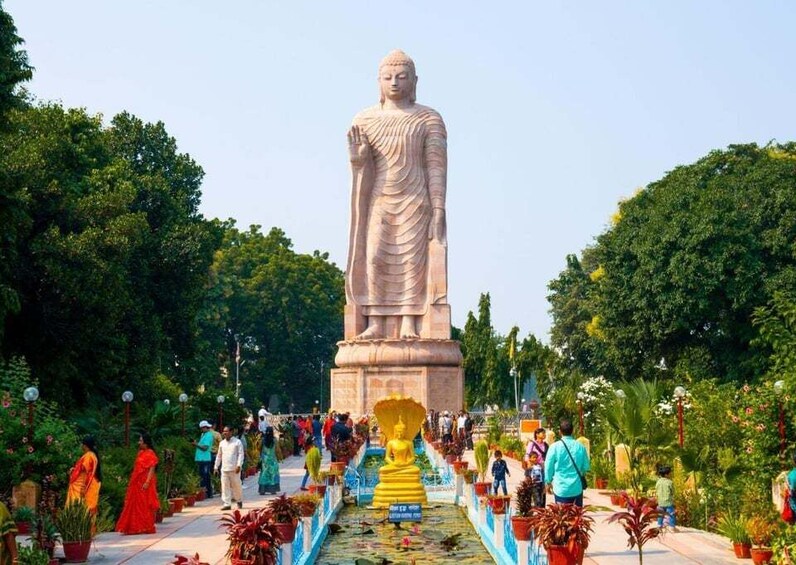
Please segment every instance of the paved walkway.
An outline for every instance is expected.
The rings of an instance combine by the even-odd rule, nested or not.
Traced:
[[[678,527],[678,532],[667,532],[663,536],[647,542],[644,547],[644,565],[667,565],[690,564],[719,565],[737,563],[729,540],[718,535],[691,528]],[[590,543],[584,558],[584,564],[595,565],[638,565],[638,551],[627,549],[627,536],[620,525],[606,523],[607,518],[620,508],[611,505],[609,496],[602,494],[595,489],[586,489],[584,503],[597,509],[591,514],[595,521]],[[509,493],[513,493],[523,478],[523,471],[519,462],[513,459],[507,459],[511,475],[506,482]],[[470,462],[470,468],[475,468],[473,452],[467,451],[464,458]]]
[[[192,555],[198,552],[202,560],[211,564],[226,564],[225,555],[228,545],[224,531],[219,528],[218,520],[222,516],[220,495],[213,499],[202,501],[157,525],[157,534],[126,536],[115,533],[105,533],[98,536],[89,556],[90,564],[162,565],[173,561],[175,554]],[[282,491],[292,494],[298,491],[304,475],[304,455],[297,457],[289,457],[280,463],[280,484]],[[262,506],[275,495],[257,495],[257,476],[246,478],[243,485],[244,510]],[[328,467],[329,457],[328,451],[324,451],[324,462]]]

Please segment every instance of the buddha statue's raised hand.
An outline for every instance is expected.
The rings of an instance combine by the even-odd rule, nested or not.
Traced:
[[[359,126],[353,125],[347,134],[349,149],[349,156],[353,169],[361,169],[369,162],[371,154],[371,149],[365,133],[361,131]]]

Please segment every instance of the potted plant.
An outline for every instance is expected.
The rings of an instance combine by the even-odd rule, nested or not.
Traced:
[[[734,515],[730,513],[725,513],[720,516],[717,525],[717,529],[720,534],[730,539],[733,546],[734,553],[737,558],[751,558],[751,540],[746,530],[747,518],[743,515]]]
[[[361,445],[357,438],[353,437],[345,440],[333,440],[331,444],[331,450],[336,459],[335,463],[342,464],[341,470],[344,470],[348,463],[358,452]]]
[[[466,484],[473,484],[478,475],[478,471],[466,469],[462,473],[463,479]]]
[[[611,473],[610,466],[611,468],[611,463],[605,456],[597,456],[592,459],[591,464],[591,468],[594,478],[595,489],[606,489],[608,486],[608,478]]]
[[[303,493],[292,496],[292,499],[299,508],[299,512],[302,517],[312,517],[315,513],[321,501],[320,497],[315,494]]]
[[[475,461],[479,478],[479,481],[474,484],[476,495],[481,496],[485,496],[488,491],[490,483],[485,481],[486,472],[489,460],[489,450],[487,442],[484,440],[479,440],[474,447],[474,453]]]
[[[586,515],[582,507],[571,504],[558,504],[554,503],[545,507],[534,508],[531,514],[531,528],[538,542],[547,552],[549,565],[573,565],[577,563],[588,544],[593,525],[593,519]]]
[[[54,522],[46,515],[39,515],[32,526],[32,534],[29,540],[37,547],[47,553],[50,559],[53,559],[56,544],[60,541],[61,537]]]
[[[643,547],[646,542],[660,535],[661,530],[657,526],[657,520],[660,514],[655,500],[644,497],[627,496],[626,501],[626,510],[614,513],[608,519],[608,523],[619,522],[624,529],[628,536],[628,548],[636,547],[638,552],[639,564],[643,565]]]
[[[283,493],[282,495],[269,501],[267,508],[270,512],[273,521],[283,542],[290,543],[294,541],[298,518],[301,516],[298,504],[290,497]]]
[[[281,544],[282,540],[276,526],[272,521],[270,510],[266,508],[256,508],[243,515],[239,510],[224,515],[220,520],[227,530],[229,545],[227,555],[232,565],[277,565],[277,551]]]
[[[321,496],[325,495],[326,486],[325,481],[321,476],[320,465],[321,467],[321,453],[317,447],[314,447],[307,452],[305,459],[307,470],[313,483],[310,487],[310,491]]]
[[[93,536],[92,516],[83,500],[73,500],[64,507],[59,513],[56,520],[56,524],[61,536],[66,561],[76,563],[86,561]]]
[[[489,494],[487,497],[487,503],[492,509],[493,514],[505,514],[507,509],[510,505],[511,496],[507,495]]]
[[[20,544],[17,548],[17,560],[12,562],[27,565],[49,565],[51,559],[45,551],[34,545],[32,546],[25,546]],[[55,559],[55,563],[59,563],[59,561]]]
[[[761,565],[770,562],[773,555],[773,550],[771,547],[771,541],[773,536],[776,531],[776,526],[770,521],[762,516],[754,516],[747,521],[746,530],[752,542],[751,555],[752,560],[755,565]]]
[[[31,524],[35,519],[35,513],[33,509],[27,506],[19,506],[14,510],[13,517],[16,524],[17,533],[21,535],[26,535],[30,533],[30,528]]]
[[[197,499],[196,493],[199,491],[201,483],[198,476],[193,473],[188,473],[184,480],[184,486],[182,490],[182,494],[186,501],[186,505],[189,507],[193,507]]]
[[[530,477],[526,477],[518,486],[515,492],[516,507],[516,513],[511,517],[512,527],[515,538],[520,541],[529,541],[531,536],[531,516],[533,509],[533,500],[535,484]]]
[[[443,446],[443,452],[446,458],[446,461],[453,466],[456,473],[460,473],[462,468],[467,468],[469,462],[462,462],[461,459],[465,450],[465,442],[457,436],[453,441],[449,442]]]

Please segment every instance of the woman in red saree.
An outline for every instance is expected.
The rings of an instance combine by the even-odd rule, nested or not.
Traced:
[[[126,495],[123,509],[116,526],[116,531],[127,535],[155,533],[155,513],[159,506],[156,482],[155,469],[158,462],[158,458],[153,449],[152,440],[148,434],[141,434],[139,441],[139,450],[130,479]]]
[[[100,463],[94,438],[87,435],[83,440],[82,445],[83,454],[78,460],[71,472],[69,482],[66,503],[67,505],[74,500],[83,500],[91,513],[96,516],[102,477]]]

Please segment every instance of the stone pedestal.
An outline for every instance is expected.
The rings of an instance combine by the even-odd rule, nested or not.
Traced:
[[[41,496],[41,486],[38,484],[30,480],[26,480],[18,485],[12,487],[12,498],[14,502],[14,509],[15,509],[25,506],[35,510],[38,506]]]
[[[388,366],[369,365],[341,367],[331,371],[331,407],[340,412],[347,412],[353,415],[361,415],[372,412],[373,406],[379,399],[395,393],[414,398],[428,409],[443,410],[457,410],[463,408],[464,388],[463,369],[459,366],[416,365],[406,366]]]

